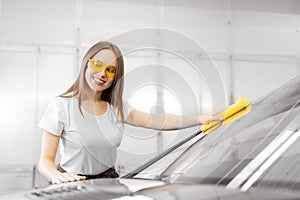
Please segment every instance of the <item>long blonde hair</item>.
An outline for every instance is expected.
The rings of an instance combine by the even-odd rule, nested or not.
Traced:
[[[102,92],[101,96],[101,100],[107,101],[109,104],[118,109],[118,116],[120,116],[122,124],[123,122],[124,124],[123,104],[122,100],[124,80],[123,81],[124,69],[124,62],[122,54],[119,48],[115,45],[107,41],[102,41],[95,44],[87,51],[82,60],[80,72],[76,80],[72,86],[65,92],[58,97],[69,98],[77,96],[78,98],[80,113],[81,111],[81,104],[87,83],[85,79],[85,74],[87,67],[88,60],[92,58],[95,55],[102,50],[107,49],[113,51],[117,58],[117,72],[115,77],[111,86]]]

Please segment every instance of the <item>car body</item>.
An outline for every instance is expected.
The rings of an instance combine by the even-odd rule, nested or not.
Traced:
[[[50,186],[12,194],[1,196],[0,199],[105,199],[300,199],[300,75],[271,93],[251,103],[252,108],[251,112],[226,126],[220,128],[207,135],[197,132],[182,142],[177,144],[130,173],[118,179],[98,179]]]

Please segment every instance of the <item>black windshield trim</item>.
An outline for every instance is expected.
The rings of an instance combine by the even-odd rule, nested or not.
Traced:
[[[171,152],[175,150],[179,147],[183,145],[184,144],[202,133],[201,129],[200,131],[197,132],[184,139],[176,144],[172,146],[158,155],[154,157],[145,163],[140,167],[139,167],[131,172],[121,177],[122,178],[132,178],[153,164],[167,155]]]

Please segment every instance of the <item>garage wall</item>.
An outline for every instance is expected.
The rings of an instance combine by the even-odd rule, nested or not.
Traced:
[[[69,87],[77,76],[79,63],[84,53],[90,45],[100,40],[107,40],[126,32],[141,28],[154,27],[171,30],[190,39],[201,46],[208,53],[219,72],[224,85],[225,99],[224,105],[228,105],[236,100],[239,95],[243,95],[250,100],[254,100],[266,94],[292,78],[300,74],[299,58],[300,54],[300,18],[299,14],[300,2],[295,0],[282,1],[278,0],[188,0],[184,1],[176,0],[156,0],[152,1],[140,0],[50,0],[0,0],[0,120],[0,166],[8,168],[29,169],[37,162],[42,131],[36,128],[36,124],[41,117],[49,100]],[[118,169],[128,171],[178,140],[195,131],[198,127],[173,133],[169,132],[158,137],[157,131],[127,127],[133,135],[143,135],[138,139],[126,134],[120,149],[118,161]],[[146,62],[160,63],[169,66],[181,63],[181,59],[167,56],[163,58],[159,54],[147,55],[138,53],[125,56],[125,61],[129,64],[127,72],[139,67]],[[199,112],[205,113],[210,110],[203,101]],[[137,105],[146,111],[153,108],[142,103]],[[200,87],[199,94],[196,98],[200,100],[206,93]],[[169,107],[166,111],[178,112],[176,102],[173,107]],[[189,47],[182,46],[182,52],[189,51]],[[136,38],[135,43],[149,38]],[[182,113],[187,114],[191,113],[190,109],[185,109]],[[41,184],[39,179],[33,185]],[[189,104],[188,100],[184,100],[183,104]]]

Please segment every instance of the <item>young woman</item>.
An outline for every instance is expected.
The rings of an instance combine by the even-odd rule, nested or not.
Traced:
[[[109,42],[104,41],[97,43],[90,48],[85,55],[82,61],[80,73],[74,84],[64,93],[51,101],[48,106],[44,115],[38,125],[44,131],[38,168],[40,173],[53,184],[105,177],[114,178],[119,177],[114,168],[117,148],[121,142],[122,134],[122,127],[123,123],[152,129],[169,130],[183,128],[208,123],[215,120],[223,120],[220,117],[211,115],[203,116],[182,116],[167,114],[151,114],[139,111],[130,106],[127,102],[122,102],[123,86],[124,64],[122,54],[117,46]],[[59,166],[55,165],[56,154],[59,145],[61,145],[60,152],[61,157]]]

